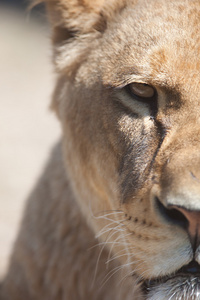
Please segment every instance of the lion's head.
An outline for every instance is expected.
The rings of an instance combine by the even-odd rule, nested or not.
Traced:
[[[53,27],[54,61],[59,74],[52,105],[61,121],[64,134],[63,148],[66,161],[66,166],[71,176],[75,193],[84,213],[100,241],[106,242],[106,246],[110,248],[111,256],[119,260],[129,276],[133,274],[144,289],[147,299],[199,299],[200,291],[200,132],[200,89],[199,85],[200,55],[200,1],[174,0],[108,0],[83,1],[73,0],[46,0],[47,7]]]

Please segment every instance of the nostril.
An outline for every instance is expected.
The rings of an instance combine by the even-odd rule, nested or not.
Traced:
[[[188,273],[193,274],[200,274],[200,265],[194,260],[192,261],[187,265],[183,266],[177,273],[182,274],[182,273],[184,274]]]
[[[164,218],[166,221],[172,224],[178,225],[187,230],[189,223],[187,219],[184,215],[184,214],[179,211],[178,209],[170,208],[166,208],[156,196],[155,200],[156,208]]]

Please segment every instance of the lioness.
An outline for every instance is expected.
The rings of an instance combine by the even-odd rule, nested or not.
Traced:
[[[28,201],[25,214],[13,252],[8,273],[1,286],[0,300],[121,300],[146,299],[150,300],[183,299],[200,299],[200,85],[200,0],[46,0],[45,2],[52,27],[53,55],[58,77],[52,104],[62,125],[63,137],[54,150],[48,166]]]

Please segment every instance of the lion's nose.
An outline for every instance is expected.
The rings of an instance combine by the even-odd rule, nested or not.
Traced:
[[[163,165],[160,173],[152,189],[152,196],[153,201],[156,201],[157,212],[163,217],[168,218],[168,223],[181,226],[188,234],[194,250],[200,245],[200,156],[199,145],[188,145],[188,147],[183,143],[185,148],[181,148],[170,155],[170,158]]]
[[[157,208],[158,208],[162,216],[164,216],[171,224],[175,224],[180,226],[185,229],[188,233],[193,249],[196,249],[200,243],[200,211],[192,210],[188,210],[187,208],[175,205],[170,205],[166,207],[162,204],[158,198],[156,200],[157,204]]]
[[[174,209],[180,212],[185,218],[187,224],[185,224],[191,241],[193,248],[195,248],[199,245],[200,241],[200,211],[190,211],[182,207],[175,206],[171,208]]]

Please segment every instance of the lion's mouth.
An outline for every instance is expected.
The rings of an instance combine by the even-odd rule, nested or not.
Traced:
[[[191,261],[190,263],[184,266],[176,272],[172,274],[162,277],[149,280],[146,280],[143,285],[144,290],[145,294],[147,294],[153,291],[161,290],[163,291],[168,289],[169,290],[173,291],[174,294],[182,294],[183,290],[185,294],[185,292],[196,294],[196,292],[200,293],[200,265],[195,261]],[[182,298],[185,299],[190,299],[188,298]],[[171,298],[169,299],[173,299],[175,298]]]

